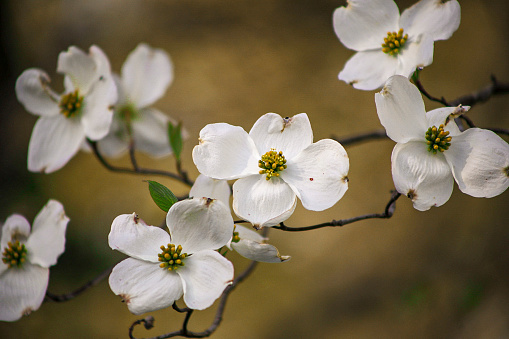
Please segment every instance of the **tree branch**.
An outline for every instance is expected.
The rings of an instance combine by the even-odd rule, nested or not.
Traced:
[[[385,130],[375,130],[375,131],[359,134],[347,137],[341,138],[334,136],[330,137],[334,140],[338,141],[341,145],[345,146],[366,141],[376,140],[383,139],[388,139],[388,135],[387,137]]]

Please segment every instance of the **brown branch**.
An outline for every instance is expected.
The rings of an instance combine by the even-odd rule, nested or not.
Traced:
[[[332,139],[337,141],[344,146],[350,145],[361,142],[375,140],[384,139],[388,139],[388,135],[387,137],[385,130],[376,130],[374,131],[360,134],[342,138],[339,138],[335,136],[330,137],[332,138]]]
[[[303,227],[292,227],[286,226],[283,222],[278,226],[274,226],[271,228],[278,229],[284,231],[296,232],[301,231],[306,231],[318,229],[326,227],[339,227],[359,221],[369,219],[379,218],[383,219],[387,219],[392,217],[394,213],[396,206],[396,200],[402,195],[394,190],[391,196],[391,198],[387,204],[383,213],[379,213],[367,214],[347,219],[337,220],[333,220],[329,222]]]

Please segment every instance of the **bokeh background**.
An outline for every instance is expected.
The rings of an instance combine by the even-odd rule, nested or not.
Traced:
[[[125,256],[109,249],[106,238],[112,221],[118,214],[136,212],[148,223],[159,225],[165,216],[150,199],[145,179],[158,180],[178,194],[187,194],[187,187],[166,178],[109,173],[91,154],[80,153],[62,169],[49,175],[27,172],[26,163],[28,143],[36,117],[26,112],[15,99],[14,82],[24,69],[35,66],[49,72],[54,89],[62,90],[62,77],[55,72],[58,54],[73,44],[85,50],[97,43],[110,58],[113,71],[118,72],[128,53],[142,41],[169,52],[175,65],[175,79],[167,94],[154,106],[183,123],[189,134],[183,157],[184,167],[193,179],[198,175],[190,155],[201,128],[209,123],[224,122],[250,129],[255,120],[268,111],[287,116],[308,112],[316,140],[336,135],[342,137],[380,129],[374,102],[374,92],[358,91],[337,80],[337,75],[353,52],[342,46],[332,29],[332,12],[345,1],[315,0],[204,1],[136,0],[9,0],[1,2],[0,153],[0,223],[14,212],[23,214],[31,221],[50,197],[62,202],[71,221],[68,226],[66,251],[51,269],[49,291],[56,294],[70,292]],[[343,227],[296,233],[270,231],[271,242],[293,259],[283,264],[260,264],[253,275],[230,296],[223,322],[213,337],[223,338],[509,338],[509,191],[493,199],[477,199],[463,194],[456,188],[447,205],[424,212],[414,210],[408,198],[400,198],[393,219],[363,221]],[[492,73],[502,81],[509,81],[509,3],[504,0],[484,1],[462,1],[462,24],[450,40],[435,43],[434,63],[421,73],[423,84],[434,95],[452,99],[486,86]],[[133,316],[105,281],[68,303],[44,303],[38,311],[14,323],[0,323],[0,338],[126,338],[129,325],[141,316]],[[390,170],[390,156],[394,143],[388,139],[346,147],[351,161],[350,188],[337,206],[320,213],[304,210],[300,205],[286,224],[296,227],[383,211],[393,186]],[[509,127],[509,96],[497,97],[472,109],[468,114],[479,127]],[[183,316],[170,309],[150,313],[156,318],[155,328],[149,331],[138,327],[135,336],[154,336],[180,328]],[[210,325],[217,305],[193,315],[189,329],[201,331]],[[139,163],[145,167],[175,170],[172,158],[157,160],[139,155]],[[231,252],[238,273],[249,262]],[[414,1],[396,1],[402,10]],[[425,99],[428,111],[439,106]],[[126,166],[126,157],[114,162]]]

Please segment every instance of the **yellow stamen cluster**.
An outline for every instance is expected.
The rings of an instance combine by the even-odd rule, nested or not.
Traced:
[[[425,137],[427,141],[426,142],[428,146],[428,150],[434,154],[438,151],[443,152],[449,148],[451,144],[452,137],[448,136],[450,131],[444,131],[444,125],[442,124],[437,128],[436,126],[430,127],[426,133]]]
[[[241,239],[238,232],[233,232],[233,234],[231,242],[236,243],[238,243]]]
[[[77,115],[80,111],[82,107],[83,97],[79,96],[78,90],[75,91],[62,96],[59,106],[62,114],[67,117],[72,117]]]
[[[9,242],[2,255],[2,259],[3,263],[9,266],[9,268],[16,267],[21,267],[26,260],[27,251],[24,244],[22,244],[18,241],[14,242],[16,243]]]
[[[277,177],[281,174],[278,172],[280,172],[287,168],[286,160],[281,151],[279,153],[272,149],[272,150],[264,154],[259,162],[259,167],[263,169],[258,172],[261,174],[266,174],[266,180],[270,180],[271,177]]]
[[[187,253],[182,253],[182,246],[178,245],[176,248],[174,244],[168,244],[167,248],[164,245],[160,247],[162,251],[158,256],[158,260],[162,263],[159,266],[166,269],[170,271],[176,270],[179,266],[184,266],[184,259],[188,256]]]
[[[408,39],[408,34],[403,35],[403,28],[400,28],[398,32],[388,32],[386,38],[384,38],[384,42],[382,45],[382,50],[383,52],[392,56],[395,56],[400,53],[401,49],[405,44]]]

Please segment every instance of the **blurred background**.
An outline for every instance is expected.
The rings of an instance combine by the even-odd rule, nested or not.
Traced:
[[[175,79],[164,98],[153,105],[184,124],[190,135],[184,147],[183,165],[193,179],[198,173],[190,157],[200,130],[208,123],[225,122],[249,129],[263,113],[275,112],[287,117],[304,111],[309,115],[316,141],[333,135],[344,137],[381,128],[374,105],[374,92],[359,91],[336,79],[338,73],[354,52],[346,49],[333,34],[332,12],[345,1],[317,0],[202,1],[138,0],[10,0],[1,2],[0,97],[1,103],[0,126],[0,223],[13,213],[25,214],[30,223],[49,198],[60,200],[71,220],[68,226],[66,250],[50,273],[49,291],[57,294],[70,292],[125,256],[111,250],[106,242],[112,220],[119,214],[136,212],[149,224],[159,225],[166,215],[152,202],[144,179],[160,181],[178,194],[187,194],[188,188],[167,178],[109,173],[91,154],[79,153],[63,169],[48,175],[28,172],[26,162],[29,139],[36,117],[26,112],[14,97],[15,79],[28,67],[44,68],[52,78],[52,88],[61,91],[63,78],[56,72],[57,56],[72,44],[86,50],[93,44],[100,46],[110,58],[112,69],[118,73],[127,55],[141,42],[168,51],[175,66]],[[282,264],[260,264],[252,276],[231,295],[222,322],[214,338],[509,338],[509,191],[493,199],[476,199],[461,193],[456,186],[448,204],[423,213],[413,209],[410,199],[400,198],[393,219],[364,221],[345,226],[291,234],[273,229],[268,235],[283,255],[291,255],[293,260]],[[430,93],[450,100],[488,85],[492,74],[502,81],[509,81],[509,3],[503,0],[482,2],[463,0],[461,25],[450,40],[435,42],[434,63],[421,72],[422,83]],[[1,338],[127,338],[128,327],[137,319],[104,282],[66,303],[44,303],[39,310],[15,323],[0,323]],[[296,227],[383,211],[393,186],[390,170],[390,155],[395,142],[386,139],[346,147],[350,158],[350,187],[343,199],[330,210],[320,213],[308,211],[299,206],[286,225]],[[496,97],[467,113],[479,127],[509,127],[509,96]],[[156,318],[154,330],[136,329],[134,334],[139,337],[154,336],[180,328],[183,317],[170,309],[150,313]],[[189,328],[200,332],[211,324],[216,306],[193,315]],[[173,158],[155,160],[139,154],[140,166],[175,171]],[[249,262],[230,252],[229,255],[239,273]],[[414,1],[397,1],[401,11]],[[439,106],[425,99],[427,111]],[[118,165],[128,165],[126,157],[113,162]]]

